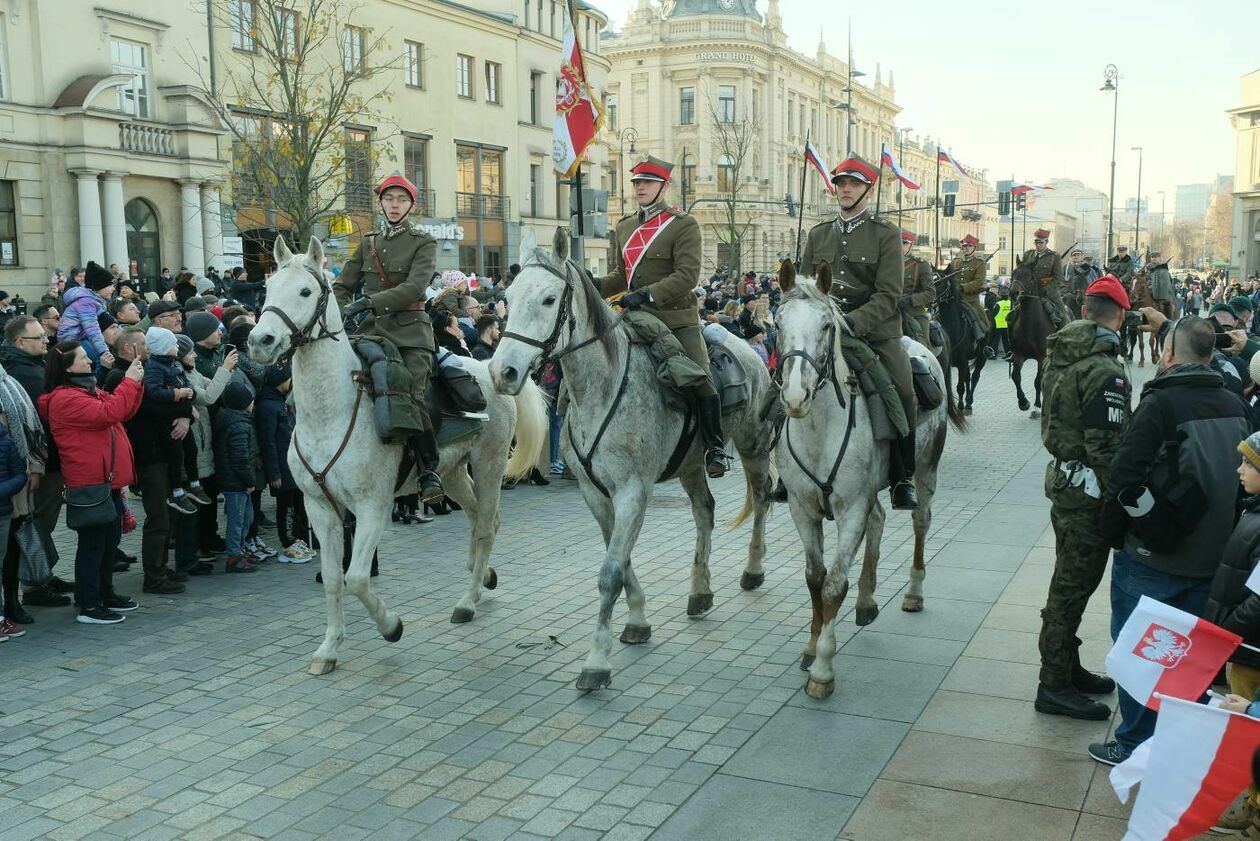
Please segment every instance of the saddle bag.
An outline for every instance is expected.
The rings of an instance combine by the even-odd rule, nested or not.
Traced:
[[[942,404],[944,396],[941,386],[934,378],[925,360],[919,357],[911,357],[912,379],[917,400],[920,408],[926,410],[934,410]]]
[[[442,390],[447,403],[458,412],[479,413],[484,412],[487,407],[487,400],[475,376],[464,367],[459,357],[441,347],[438,353],[438,377],[434,380]]]
[[[703,333],[706,343],[712,380],[721,400],[722,412],[731,411],[745,405],[751,397],[751,388],[745,368],[725,346],[726,337],[733,334],[718,325],[709,324],[704,328]]]
[[[932,320],[929,324],[929,334],[928,338],[931,350],[943,349],[945,345],[945,335],[943,329],[938,321]]]
[[[908,432],[908,423],[893,381],[875,353],[868,345],[855,337],[842,332],[841,337],[842,351],[846,364],[858,380],[860,390],[867,399],[866,404],[871,421],[873,434],[877,440],[892,440]]]
[[[414,433],[425,429],[424,407],[416,405],[411,394],[413,379],[411,372],[405,365],[395,345],[387,339],[376,336],[359,335],[351,338],[352,345],[363,366],[363,371],[355,375],[361,388],[366,387],[372,399],[372,409],[374,425],[379,437],[388,444],[404,440]]]

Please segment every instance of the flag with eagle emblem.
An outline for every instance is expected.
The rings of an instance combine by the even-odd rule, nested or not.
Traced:
[[[575,28],[573,2],[569,0],[565,5],[564,38],[556,91],[556,108],[553,127],[553,160],[556,171],[567,177],[572,176],[582,160],[587,148],[595,138],[604,119],[602,106],[588,84],[582,51]]]

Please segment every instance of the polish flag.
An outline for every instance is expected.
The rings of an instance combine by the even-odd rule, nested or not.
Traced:
[[[1222,666],[1241,644],[1241,637],[1189,613],[1167,605],[1143,595],[1137,607],[1124,625],[1106,659],[1107,672],[1131,696],[1152,710],[1160,709],[1160,695],[1195,701],[1206,691]]]
[[[909,190],[920,190],[920,185],[908,177],[900,167],[894,158],[890,149],[885,142],[882,147],[882,161],[884,165],[888,166],[901,183]]]
[[[1127,802],[1132,785],[1141,784],[1123,841],[1179,841],[1196,837],[1212,827],[1235,797],[1250,783],[1251,759],[1260,743],[1260,721],[1241,714],[1168,696],[1164,698],[1153,736],[1136,748],[1130,758],[1111,770],[1110,780],[1121,802]]]
[[[949,164],[961,177],[971,179],[968,174],[956,160],[949,153],[944,150],[938,150],[938,158],[939,162]]]
[[[560,69],[556,87],[556,107],[553,128],[553,159],[555,171],[571,178],[579,166],[588,146],[594,141],[604,117],[598,98],[594,96],[587,81],[582,49],[574,29],[572,0],[565,4],[564,34]]]
[[[835,186],[831,180],[828,169],[820,154],[807,138],[805,148],[805,160],[816,169],[823,178],[828,189],[833,195],[835,192]]]
[[[1043,191],[1048,190],[1052,191],[1054,188],[1049,186],[1032,184],[1016,184],[1011,189],[1011,194],[1015,196],[1036,191]]]

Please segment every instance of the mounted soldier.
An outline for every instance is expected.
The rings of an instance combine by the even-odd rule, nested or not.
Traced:
[[[412,377],[411,394],[425,428],[412,434],[410,442],[420,462],[420,495],[426,502],[436,501],[444,494],[437,472],[439,463],[438,446],[426,405],[426,393],[435,362],[436,342],[426,306],[426,290],[435,271],[437,240],[406,220],[416,204],[417,190],[403,175],[393,175],[380,182],[375,191],[385,221],[380,229],[366,233],[354,255],[346,264],[332,288],[347,324],[360,314],[368,313],[359,332],[392,341]],[[361,286],[363,296],[355,300]]]
[[[1135,264],[1128,252],[1127,246],[1119,245],[1115,256],[1108,261],[1106,267],[1107,273],[1117,278],[1127,291],[1131,294]]]
[[[725,475],[728,459],[724,450],[720,399],[711,377],[707,347],[701,331],[698,300],[693,291],[700,281],[702,246],[701,232],[698,220],[663,200],[671,181],[673,164],[647,155],[632,168],[630,176],[639,210],[618,220],[612,239],[611,273],[598,280],[604,298],[620,295],[619,304],[624,308],[654,316],[670,330],[699,371],[687,379],[695,383],[686,393],[696,408],[700,437],[706,450],[706,474],[713,479]]]
[[[1164,258],[1160,252],[1153,252],[1150,256],[1147,271],[1150,292],[1154,307],[1170,318],[1176,317],[1176,297],[1174,284],[1168,266],[1169,258]]]
[[[974,318],[975,331],[977,341],[988,336],[990,325],[989,319],[978,297],[984,290],[987,267],[987,262],[976,254],[981,241],[969,233],[961,241],[963,253],[950,264],[950,273],[956,273],[963,299]]]
[[[1102,273],[1098,267],[1094,265],[1090,256],[1085,255],[1082,249],[1077,248],[1072,250],[1067,278],[1071,299],[1070,314],[1076,316],[1084,302],[1085,292],[1093,282],[1101,277]]]
[[[899,301],[901,312],[903,334],[930,348],[929,333],[930,321],[926,310],[935,299],[935,273],[930,263],[911,252],[916,239],[914,232],[903,230],[901,236],[903,263],[903,293]]]
[[[832,179],[841,208],[837,218],[811,228],[802,253],[802,272],[815,276],[820,263],[832,266],[833,282],[829,293],[838,300],[854,336],[865,342],[882,362],[898,393],[909,431],[897,437],[890,450],[889,473],[893,509],[905,510],[918,508],[914,482],[917,404],[913,389],[910,359],[901,341],[901,323],[897,316],[904,285],[902,254],[898,253],[899,238],[896,226],[869,213],[868,206],[880,172],[857,155],[851,155],[832,171]]]
[[[1021,263],[1028,263],[1033,277],[1037,282],[1047,303],[1047,311],[1054,324],[1055,330],[1061,329],[1067,322],[1066,310],[1062,297],[1061,287],[1064,275],[1061,255],[1047,247],[1050,233],[1047,229],[1037,229],[1034,233],[1034,248],[1024,253]]]

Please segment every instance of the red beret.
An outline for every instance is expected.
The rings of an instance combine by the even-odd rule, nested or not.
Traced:
[[[964,246],[979,246],[980,242],[975,236],[968,234],[962,238],[961,243]]]
[[[1034,239],[1048,240],[1050,236],[1050,231],[1043,229],[1037,229],[1034,233]]]
[[[853,177],[868,184],[874,184],[878,179],[879,171],[857,155],[850,155],[831,172],[831,179],[833,183],[843,176]]]
[[[407,192],[414,204],[417,197],[417,189],[408,179],[401,175],[396,174],[387,178],[376,187],[375,192],[379,197],[386,189],[394,187],[402,188]]]
[[[916,241],[916,237],[914,233],[910,231],[902,231],[901,236],[902,242],[909,244],[914,244]]]
[[[1123,309],[1127,310],[1131,308],[1130,300],[1123,286],[1114,275],[1104,275],[1089,286],[1086,290],[1086,295],[1104,297],[1113,301]]]

